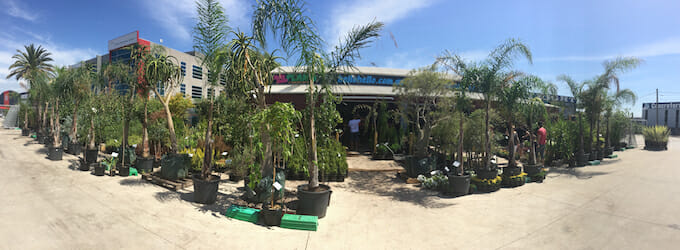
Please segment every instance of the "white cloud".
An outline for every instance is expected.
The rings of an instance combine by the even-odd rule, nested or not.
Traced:
[[[327,35],[329,44],[333,46],[339,42],[344,36],[348,32],[357,25],[363,25],[375,20],[388,24],[404,18],[410,15],[414,11],[429,6],[433,0],[357,0],[350,3],[343,1],[335,6],[332,12]]]
[[[144,0],[143,5],[148,10],[151,17],[157,21],[166,30],[167,34],[184,41],[190,41],[192,37],[191,32],[195,23],[196,13],[196,6],[194,0]],[[219,0],[220,3],[224,9],[229,21],[229,26],[233,28],[247,24],[249,20],[247,16],[250,7],[244,0]]]
[[[378,67],[382,67],[404,69],[415,69],[432,64],[435,60],[435,55],[428,56],[424,54],[424,49],[417,49],[416,50],[404,52],[396,53],[392,55],[387,57],[382,65],[377,65]]]
[[[18,18],[24,19],[28,21],[35,21],[40,17],[37,13],[33,11],[29,11],[25,9],[13,0],[9,0],[5,2],[7,6],[5,7],[7,7],[6,11],[8,15]]]
[[[612,59],[621,56],[633,56],[642,58],[646,57],[650,57],[670,55],[680,55],[680,37],[674,37],[646,44],[622,50],[615,54],[587,56],[583,56],[579,55],[575,56],[550,57],[538,58],[534,61],[602,61]]]

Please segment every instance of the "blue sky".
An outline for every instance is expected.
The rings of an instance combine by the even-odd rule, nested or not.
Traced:
[[[560,94],[569,95],[566,84],[555,82],[558,75],[567,74],[578,80],[590,79],[602,71],[602,61],[620,56],[638,56],[646,61],[640,67],[621,76],[621,85],[636,92],[639,98],[632,111],[639,117],[642,102],[653,102],[655,89],[660,88],[660,101],[680,101],[680,19],[677,14],[680,9],[680,1],[580,1],[456,1],[434,0],[349,0],[345,1],[309,1],[307,7],[330,48],[340,37],[354,26],[376,20],[387,23],[383,35],[373,46],[362,51],[363,60],[358,65],[412,69],[429,64],[444,50],[456,52],[471,60],[483,60],[491,49],[507,38],[519,38],[530,47],[534,57],[533,66],[521,60],[514,66],[518,69],[558,84]],[[184,51],[192,50],[191,29],[194,24],[195,8],[192,0],[46,1],[0,0],[0,92],[8,89],[21,90],[16,80],[5,80],[12,56],[23,44],[36,43],[47,47],[58,65],[72,64],[99,54],[105,54],[108,40],[138,29],[141,37],[157,43],[163,38],[163,45]],[[221,0],[230,20],[229,26],[248,32],[253,0]]]

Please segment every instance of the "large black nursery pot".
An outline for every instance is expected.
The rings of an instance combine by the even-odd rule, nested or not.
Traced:
[[[220,177],[216,175],[210,175],[207,181],[202,179],[200,175],[194,175],[192,179],[194,188],[194,202],[205,204],[213,204],[216,200],[216,199]]]
[[[449,173],[448,176],[448,190],[447,190],[449,194],[457,196],[465,195],[469,193],[471,175],[468,174],[460,175],[453,173]]]
[[[493,168],[491,169],[479,169],[475,170],[475,172],[477,176],[477,178],[482,179],[494,179],[497,177],[498,173],[497,168]]]
[[[331,188],[329,186],[322,184],[319,185],[319,189],[314,191],[307,190],[308,183],[307,184],[299,185],[297,189],[298,205],[296,212],[297,214],[306,215],[313,215],[319,218],[325,217],[327,208],[330,204],[330,199],[332,192]]]
[[[522,173],[522,169],[520,167],[516,166],[511,166],[513,167],[508,166],[503,168],[503,176],[514,176],[518,175]]]
[[[281,224],[281,220],[283,215],[283,211],[281,207],[277,208],[278,209],[273,209],[268,206],[265,206],[259,213],[262,219],[262,221],[265,225],[270,226],[278,226]]]
[[[162,158],[161,163],[161,167],[160,172],[161,176],[165,179],[172,180],[183,179],[187,177],[188,173],[188,169],[191,162],[189,156],[186,154],[168,154]]]
[[[104,176],[105,174],[105,170],[106,166],[102,163],[95,163],[94,168],[94,175],[99,176]]]
[[[118,165],[117,168],[119,175],[123,177],[126,177],[130,175],[130,169],[129,165],[123,166]]]
[[[89,163],[83,160],[84,161],[80,161],[80,165],[78,169],[82,171],[89,171],[91,166],[91,163]]]
[[[146,158],[142,157],[138,157],[140,158],[137,158],[135,163],[135,167],[139,173],[149,173],[153,171],[153,167],[154,159],[153,157]]]
[[[49,146],[48,149],[48,159],[55,161],[62,160],[63,153],[63,149],[60,147]]]
[[[85,159],[86,163],[96,163],[97,161],[98,153],[98,149],[86,149],[85,152]]]
[[[82,144],[81,144],[77,142],[72,142],[68,144],[68,148],[67,150],[69,154],[76,155],[80,155],[82,151]]]
[[[22,129],[22,136],[29,136],[30,134],[30,129]]]
[[[534,165],[529,164],[525,164],[524,166],[523,164],[524,172],[529,176],[533,176],[539,173],[541,170],[543,166],[538,164]]]
[[[41,132],[37,133],[37,134],[36,138],[39,144],[45,144],[45,142],[46,136]]]

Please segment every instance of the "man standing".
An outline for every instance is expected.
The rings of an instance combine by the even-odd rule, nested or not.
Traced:
[[[547,137],[547,130],[543,127],[543,123],[540,121],[538,122],[539,130],[538,128],[536,135],[537,133],[538,146],[537,151],[540,155],[541,162],[545,161],[544,160],[544,156],[545,148]]]
[[[354,115],[354,119],[350,120],[348,124],[350,128],[351,141],[350,146],[356,151],[358,151],[359,139],[359,129],[361,120],[360,120],[358,115]]]

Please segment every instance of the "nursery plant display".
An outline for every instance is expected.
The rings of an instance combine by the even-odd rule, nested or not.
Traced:
[[[670,133],[670,130],[665,126],[651,126],[643,129],[643,133],[645,142],[645,150],[667,150],[667,146]]]

